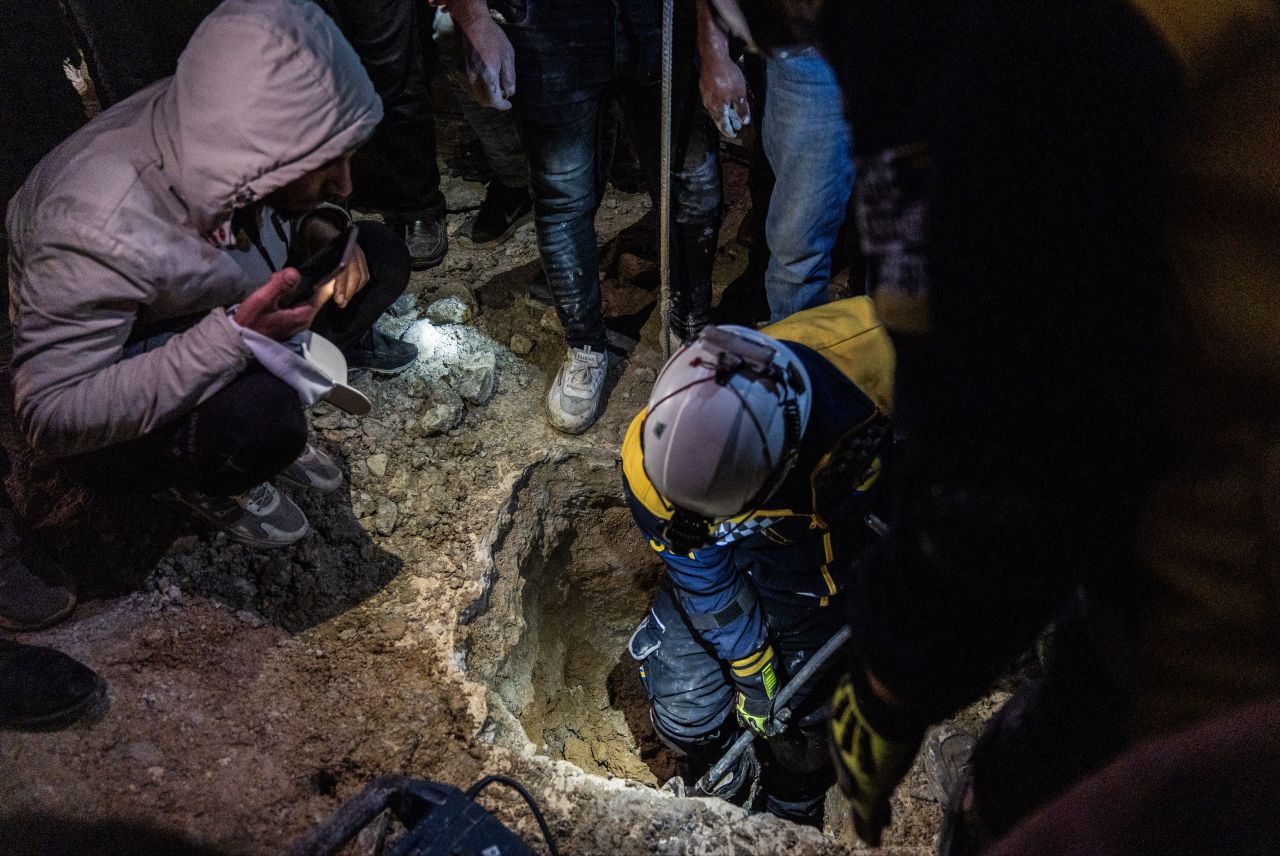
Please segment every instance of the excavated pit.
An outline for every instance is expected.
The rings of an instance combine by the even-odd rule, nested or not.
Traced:
[[[624,499],[616,460],[593,454],[558,453],[526,470],[513,486],[511,498],[492,531],[487,554],[491,562],[485,593],[462,618],[468,629],[462,648],[468,675],[488,685],[490,713],[484,736],[492,741],[568,761],[588,773],[656,784],[674,774],[674,758],[654,734],[636,664],[627,652],[628,638],[644,615],[660,577],[661,564],[633,524]]]

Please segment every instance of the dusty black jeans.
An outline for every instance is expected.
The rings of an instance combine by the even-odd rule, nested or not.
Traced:
[[[660,173],[660,80],[658,76],[659,30],[627,10],[646,8],[642,3],[600,3],[565,29],[570,12],[545,9],[526,27],[507,27],[517,58],[517,93],[514,103],[529,164],[536,228],[543,265],[569,346],[603,348],[606,344],[594,219],[607,182],[607,154],[601,151],[601,125],[611,95],[621,105],[656,208]],[[722,209],[717,132],[700,104],[690,16],[675,47],[671,167],[673,328],[682,335],[691,334],[709,320],[711,279]]]

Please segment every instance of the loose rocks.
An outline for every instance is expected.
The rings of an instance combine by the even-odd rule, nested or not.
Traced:
[[[497,371],[496,366],[496,356],[491,352],[482,352],[469,358],[458,366],[458,376],[457,393],[468,403],[474,405],[485,405],[493,396],[496,390]]]
[[[428,320],[435,324],[466,323],[474,318],[474,310],[458,296],[450,296],[432,303],[427,309],[425,314]]]
[[[510,348],[513,353],[517,355],[527,355],[532,352],[534,345],[533,341],[528,337],[519,333],[515,333],[510,340]]]

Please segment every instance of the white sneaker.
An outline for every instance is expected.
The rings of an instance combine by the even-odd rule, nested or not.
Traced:
[[[296,542],[312,531],[305,515],[292,500],[267,481],[238,496],[218,497],[172,489],[166,496],[194,514],[226,532],[231,539],[254,547],[267,548],[282,547]]]
[[[343,475],[341,469],[331,457],[310,443],[308,443],[302,454],[293,462],[276,476],[280,480],[293,486],[313,489],[323,493],[332,492],[343,485]]]
[[[569,348],[567,355],[547,395],[546,404],[549,420],[552,427],[564,433],[576,435],[584,432],[596,421],[600,407],[603,388],[607,372],[607,354],[586,348]]]

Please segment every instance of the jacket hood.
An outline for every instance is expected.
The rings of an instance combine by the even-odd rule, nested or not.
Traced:
[[[249,204],[359,145],[370,136],[382,115],[382,105],[355,52],[326,14],[311,0],[226,0],[202,22],[180,57],[176,71],[155,100],[153,128],[171,190],[186,207],[195,226],[203,233],[211,232],[235,208]]]

